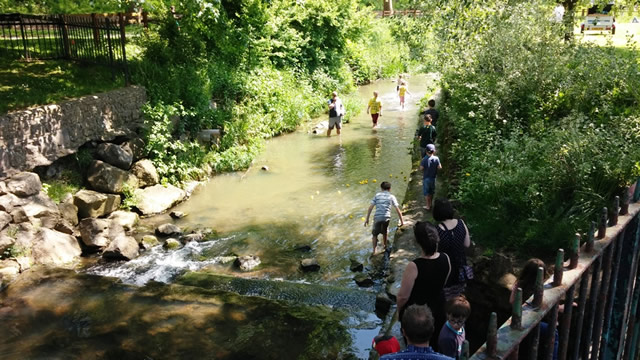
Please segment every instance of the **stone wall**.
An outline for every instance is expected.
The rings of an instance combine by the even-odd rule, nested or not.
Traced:
[[[81,146],[90,141],[109,141],[118,136],[131,134],[142,125],[142,117],[141,108],[146,101],[146,93],[143,87],[132,86],[104,93],[82,97],[58,104],[41,106],[0,115],[0,180],[19,172],[32,169],[37,166],[48,165],[60,158],[73,153]]]

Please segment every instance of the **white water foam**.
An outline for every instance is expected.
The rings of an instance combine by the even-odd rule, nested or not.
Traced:
[[[216,257],[205,259],[200,259],[203,252],[211,248],[219,242],[228,240],[230,238],[222,238],[200,242],[193,241],[186,244],[182,248],[175,250],[167,250],[159,245],[143,253],[138,257],[127,262],[123,262],[102,264],[95,265],[87,270],[88,273],[103,276],[119,278],[125,283],[137,285],[141,286],[152,280],[165,283],[169,283],[177,276],[187,271],[196,271],[206,266],[223,262],[223,257]]]

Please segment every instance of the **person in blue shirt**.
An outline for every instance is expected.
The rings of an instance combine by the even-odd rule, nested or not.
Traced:
[[[429,346],[429,341],[432,336],[434,329],[434,318],[428,306],[415,304],[406,308],[401,319],[401,325],[402,333],[407,343],[407,348],[402,351],[382,356],[379,360],[452,360],[452,358],[436,352]]]
[[[427,211],[431,210],[433,196],[435,193],[435,186],[437,171],[442,168],[439,158],[435,154],[436,150],[434,144],[428,144],[426,147],[426,156],[421,161],[420,168],[423,172],[423,194],[425,197]]]

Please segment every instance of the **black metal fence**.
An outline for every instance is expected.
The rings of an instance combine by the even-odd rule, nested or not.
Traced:
[[[563,249],[558,250],[553,278],[543,284],[543,269],[539,267],[537,285],[530,305],[522,306],[522,290],[518,289],[514,303],[512,317],[498,329],[496,314],[492,312],[487,335],[487,342],[470,358],[474,360],[495,359],[592,359],[640,359],[640,204],[634,202],[640,199],[640,190],[633,195],[627,190],[622,199],[616,198],[611,207],[613,211],[603,209],[598,222],[593,222],[589,231],[582,238],[577,234],[571,249],[567,250],[568,263],[563,262],[566,257]],[[468,353],[464,353],[461,359],[467,359]],[[468,352],[468,343],[465,348]]]
[[[0,14],[0,50],[4,56],[27,60],[36,59],[65,59],[109,66],[115,78],[115,71],[123,71],[127,83],[129,83],[129,74],[127,66],[126,51],[125,18],[124,14],[116,14],[100,15],[96,14],[82,15],[36,15],[14,14]]]

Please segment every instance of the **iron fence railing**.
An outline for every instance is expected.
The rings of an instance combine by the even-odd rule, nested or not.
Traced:
[[[613,212],[603,209],[598,222],[593,222],[581,245],[581,234],[577,235],[566,257],[563,249],[558,250],[554,274],[550,280],[542,284],[543,268],[539,268],[537,288],[530,305],[521,305],[521,288],[517,291],[511,318],[498,328],[495,312],[491,314],[486,343],[470,358],[474,360],[495,359],[552,359],[557,349],[557,359],[640,359],[640,265],[640,204],[634,203],[639,200],[640,191],[633,193],[626,191],[622,199],[616,198],[612,206]],[[464,343],[466,352],[462,358],[468,360],[468,344]],[[542,326],[548,327],[545,332],[540,331]],[[564,303],[564,312],[558,311]],[[559,339],[555,347],[556,333]],[[640,190],[640,180],[637,185]]]
[[[123,71],[127,83],[129,83],[129,74],[126,55],[126,39],[125,30],[126,20],[124,14],[114,14],[100,15],[96,14],[80,15],[36,15],[14,14],[0,14],[0,51],[4,52],[6,56],[25,59],[65,59],[109,66],[114,76],[116,70]]]

